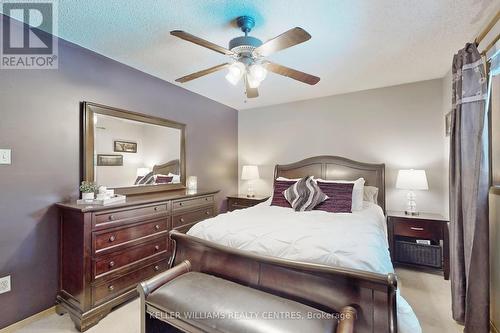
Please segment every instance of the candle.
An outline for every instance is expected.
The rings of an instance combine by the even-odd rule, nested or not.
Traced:
[[[187,184],[188,190],[194,191],[197,190],[197,177],[195,176],[190,176],[189,178],[188,176]]]

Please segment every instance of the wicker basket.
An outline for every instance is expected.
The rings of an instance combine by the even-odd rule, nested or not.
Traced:
[[[396,261],[403,263],[408,263],[413,264],[424,265],[437,268],[442,268],[442,252],[441,246],[437,245],[431,245],[419,244],[412,242],[397,240],[395,245],[396,249]]]

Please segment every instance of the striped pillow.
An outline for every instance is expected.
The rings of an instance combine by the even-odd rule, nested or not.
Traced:
[[[328,199],[321,203],[317,205],[314,209],[328,212],[337,213],[352,213],[352,198],[354,183],[345,183],[323,182],[318,181],[317,184],[320,188],[328,197]]]
[[[308,176],[301,179],[284,191],[283,194],[292,207],[296,211],[309,211],[328,198],[328,196],[324,194],[314,180],[312,176]]]
[[[145,185],[154,184],[154,175],[152,170],[151,172],[150,172],[144,176],[140,177],[142,176],[137,177],[137,178],[134,185]]]

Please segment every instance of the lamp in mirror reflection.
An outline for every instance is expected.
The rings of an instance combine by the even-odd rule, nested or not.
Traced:
[[[137,177],[143,177],[147,175],[150,171],[150,169],[146,167],[139,167],[141,168],[137,168]]]

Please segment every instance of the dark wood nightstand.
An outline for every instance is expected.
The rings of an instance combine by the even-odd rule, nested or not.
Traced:
[[[256,205],[267,200],[270,197],[258,196],[252,197],[248,197],[245,195],[230,195],[232,196],[227,196],[228,204],[227,202],[228,211],[232,211],[237,209],[241,209],[251,207]]]
[[[387,216],[388,236],[391,258],[394,264],[400,264],[424,267],[431,267],[443,270],[445,280],[449,280],[449,237],[448,220],[442,216],[437,214],[420,213],[420,215],[414,216],[405,215],[405,212],[388,212]],[[419,240],[431,240],[430,245],[416,243],[417,238]]]

